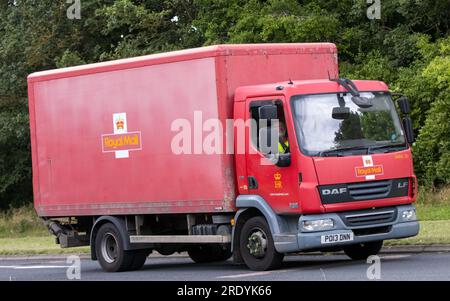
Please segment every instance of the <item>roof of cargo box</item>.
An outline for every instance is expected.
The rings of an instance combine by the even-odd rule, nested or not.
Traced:
[[[329,43],[276,43],[274,44],[231,44],[219,45],[168,52],[137,57],[104,62],[65,68],[44,71],[33,73],[28,76],[28,83],[83,75],[97,73],[147,66],[202,58],[219,56],[236,55],[278,54],[323,53],[337,53],[336,45]]]

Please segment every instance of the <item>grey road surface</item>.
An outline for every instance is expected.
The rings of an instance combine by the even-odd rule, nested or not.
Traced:
[[[370,280],[367,275],[369,270],[370,277],[385,280],[450,280],[450,253],[406,253],[401,254],[381,254],[379,270],[375,263],[370,264],[365,261],[352,261],[344,255],[299,255],[286,257],[282,268],[278,270],[259,272],[251,271],[240,265],[235,265],[230,261],[220,263],[204,264],[195,264],[187,257],[149,257],[143,269],[139,271],[116,273],[104,273],[97,263],[83,257],[80,261],[80,278],[87,281],[96,280],[138,280],[165,281],[169,280],[188,281],[204,280],[209,281],[227,281],[280,280],[299,281],[314,280],[325,281],[346,280],[365,281]],[[31,257],[27,258],[6,258],[0,259],[0,281],[45,280],[67,280],[68,269],[72,278],[77,276],[76,261],[68,264],[65,258],[48,258]]]

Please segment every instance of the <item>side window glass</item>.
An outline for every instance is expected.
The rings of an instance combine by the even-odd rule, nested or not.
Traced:
[[[277,145],[272,147],[271,145],[266,145],[271,149],[275,150],[276,153],[290,153],[290,149],[287,129],[286,127],[285,116],[282,102],[279,100],[269,100],[265,101],[254,101],[250,103],[250,115],[252,120],[251,125],[251,143],[256,147],[258,151],[265,153],[264,146],[260,145],[261,141],[265,141],[268,139],[262,139],[261,135],[267,135],[267,130],[271,133],[275,133],[278,137],[277,142],[276,140]],[[259,112],[259,108],[264,105],[268,105],[269,104],[274,104],[277,106],[278,120],[276,121],[269,121],[260,119]]]

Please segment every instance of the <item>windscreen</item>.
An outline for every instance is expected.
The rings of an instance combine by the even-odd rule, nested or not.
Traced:
[[[297,137],[303,153],[310,156],[342,156],[354,154],[355,149],[362,153],[387,152],[406,147],[404,134],[390,94],[381,92],[363,92],[360,96],[371,99],[371,106],[367,108],[360,107],[353,102],[349,93],[336,93],[312,95],[300,95],[292,97],[292,103]],[[333,115],[333,108],[344,109],[348,114],[338,116]]]

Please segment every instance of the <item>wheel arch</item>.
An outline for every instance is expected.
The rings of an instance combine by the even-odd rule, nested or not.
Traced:
[[[239,195],[236,200],[236,206],[238,210],[234,218],[235,222],[232,232],[232,251],[235,255],[235,262],[242,262],[242,258],[239,249],[239,240],[240,232],[245,221],[255,216],[263,216],[266,220],[269,226],[272,235],[280,234],[288,227],[285,221],[280,216],[276,214],[267,202],[259,195]]]
[[[259,216],[260,215],[264,216],[270,228],[272,234],[277,234],[282,233],[287,226],[284,220],[277,214],[273,210],[270,206],[261,196],[257,195],[239,195],[236,200],[236,207],[239,209],[235,217],[236,222],[241,214],[242,215],[245,211],[250,210],[254,213],[259,212]]]
[[[125,219],[121,217],[111,216],[100,216],[95,222],[93,226],[91,231],[90,238],[91,256],[92,260],[97,260],[95,242],[98,231],[100,227],[107,223],[113,224],[118,230],[120,234],[121,238],[124,243],[124,250],[131,250],[131,246],[129,237],[126,226]]]

